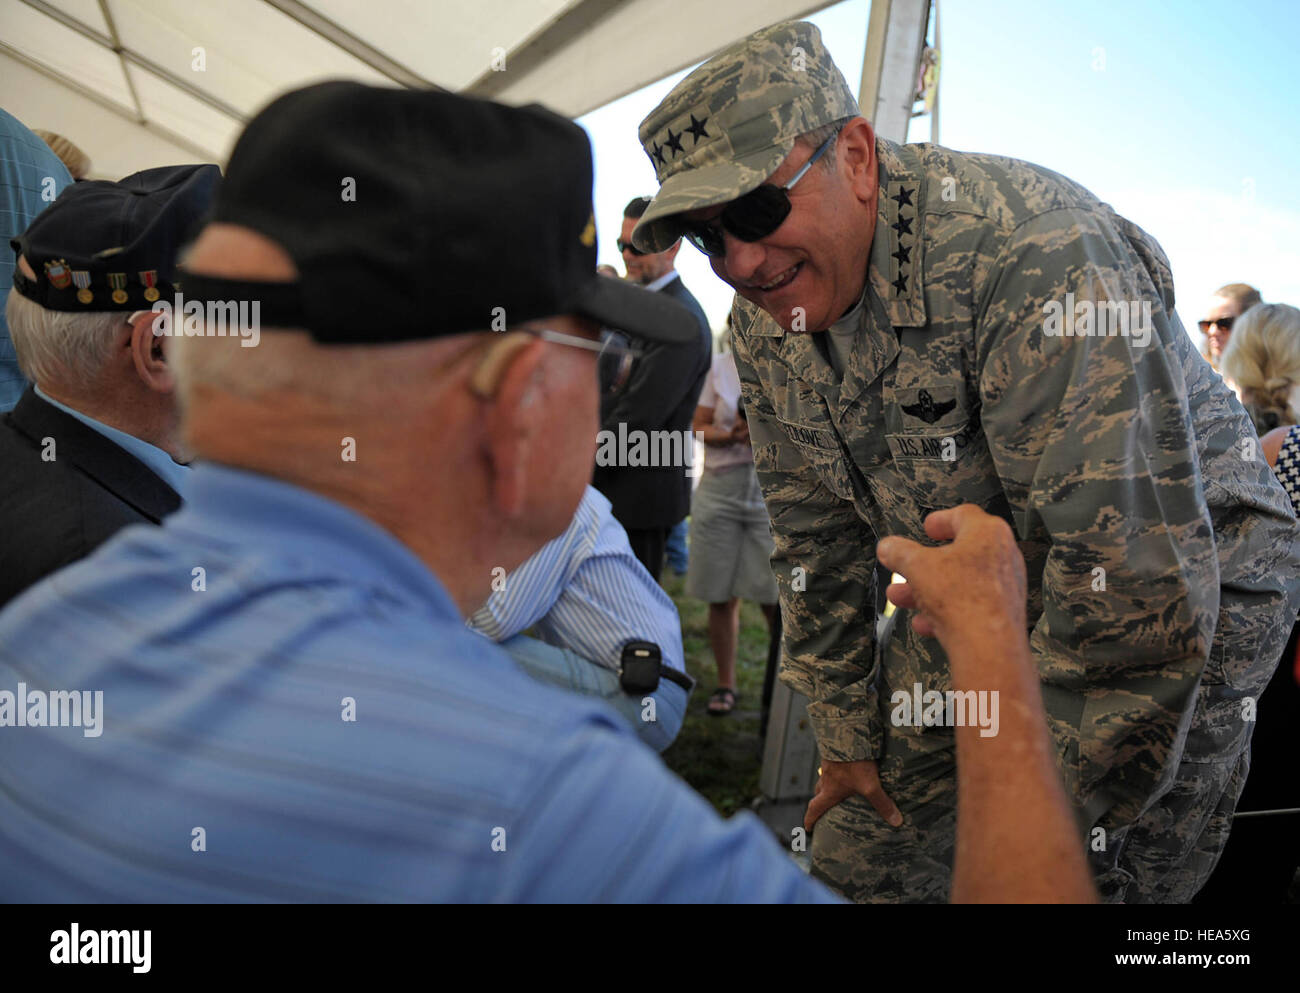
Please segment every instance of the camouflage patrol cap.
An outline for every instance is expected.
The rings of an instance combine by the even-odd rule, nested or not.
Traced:
[[[709,60],[680,82],[640,125],[639,137],[662,186],[634,230],[632,241],[642,250],[661,251],[669,248],[681,233],[670,218],[679,213],[731,201],[764,183],[792,150],[798,135],[843,118],[859,115],[857,103],[844,78],[826,50],[816,25],[802,21],[766,27]]]

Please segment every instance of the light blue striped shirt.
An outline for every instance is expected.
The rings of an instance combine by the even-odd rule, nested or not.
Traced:
[[[604,703],[540,684],[519,670],[504,651],[466,628],[442,583],[405,545],[373,522],[320,495],[258,475],[203,463],[192,472],[187,503],[160,526],[129,526],[84,559],[32,586],[0,612],[0,694],[103,691],[100,735],[88,737],[80,727],[0,726],[0,899],[17,902],[264,901],[689,901],[836,901],[836,897],[802,872],[755,816],[746,812],[725,821],[660,762]]]
[[[470,620],[471,627],[500,643],[534,626],[543,641],[567,649],[603,667],[618,671],[623,645],[630,640],[645,640],[659,644],[664,664],[683,672],[685,668],[679,616],[674,604],[632,552],[624,528],[612,517],[610,500],[589,484],[569,527],[505,578],[503,589],[495,592]]]
[[[80,421],[123,449],[136,458],[157,475],[183,499],[191,471],[189,466],[178,463],[164,450],[128,433],[105,424],[47,395],[39,386],[34,386],[35,393],[48,403]]]
[[[49,189],[56,196],[73,182],[68,170],[45,143],[12,115],[0,108],[0,413],[7,411],[16,404],[27,384],[19,368],[9,333],[5,312],[6,297],[11,290],[15,257],[8,240],[23,233],[31,223],[52,201],[45,198]]]

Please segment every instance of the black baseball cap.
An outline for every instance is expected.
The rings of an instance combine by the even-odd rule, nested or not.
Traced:
[[[16,254],[24,257],[37,276],[29,279],[16,266],[13,273],[13,289],[49,310],[79,312],[149,310],[153,301],[174,296],[176,254],[210,209],[222,176],[216,165],[187,165],[152,168],[116,181],[83,181],[70,186],[9,243]]]
[[[260,300],[262,326],[302,328],[322,343],[356,344],[404,341],[513,325],[550,315],[575,313],[654,342],[691,342],[699,335],[696,320],[675,300],[597,273],[590,142],[582,128],[539,106],[517,107],[442,92],[392,89],[335,80],[307,87],[277,98],[249,123],[233,150],[211,220],[248,227],[279,244],[293,260],[299,276],[292,284],[216,278],[185,271],[184,295],[201,300]]]

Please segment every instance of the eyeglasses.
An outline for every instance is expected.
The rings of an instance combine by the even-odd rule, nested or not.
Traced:
[[[629,241],[625,241],[620,238],[616,240],[617,247],[620,253],[629,252],[635,256],[643,256],[650,253],[640,250]]]
[[[602,392],[608,395],[617,394],[626,386],[637,358],[641,354],[639,350],[630,346],[626,337],[620,333],[609,329],[603,329],[599,340],[585,338],[549,329],[542,329],[532,333],[549,342],[580,348],[597,353],[597,369]]]
[[[1210,328],[1217,325],[1222,331],[1229,332],[1231,329],[1235,320],[1234,316],[1215,319],[1207,319],[1198,321],[1198,325],[1202,333],[1208,333]]]
[[[837,138],[838,132],[829,137],[814,153],[787,184],[780,187],[769,184],[763,184],[728,204],[715,221],[703,222],[683,222],[683,235],[707,256],[718,258],[725,256],[726,251],[724,230],[742,241],[755,242],[774,233],[790,214],[792,207],[788,193]]]

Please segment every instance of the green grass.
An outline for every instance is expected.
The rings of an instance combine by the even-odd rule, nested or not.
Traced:
[[[757,795],[763,746],[760,737],[761,700],[768,648],[767,625],[757,604],[742,602],[737,663],[738,702],[735,710],[723,718],[707,714],[707,699],[717,684],[717,673],[707,634],[707,604],[684,594],[684,579],[665,569],[662,583],[680,612],[687,672],[697,681],[681,731],[673,744],[662,755],[665,764],[710,801],[724,817],[749,806]]]

